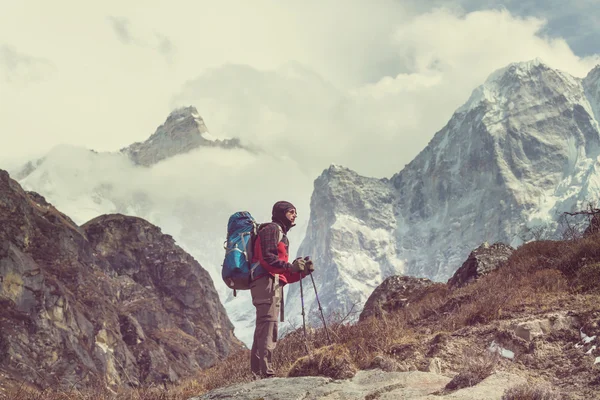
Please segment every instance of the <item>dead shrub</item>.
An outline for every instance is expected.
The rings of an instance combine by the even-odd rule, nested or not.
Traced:
[[[404,309],[404,313],[410,321],[422,320],[426,318],[439,316],[439,309],[447,302],[450,291],[446,284],[434,284],[424,289],[423,289],[418,298],[416,298]]]
[[[353,362],[349,352],[346,347],[339,345],[333,345],[319,349],[309,356],[303,357],[296,361],[288,373],[288,377],[311,376],[323,376],[330,377],[334,379],[347,379],[352,377],[356,374],[357,369]]]
[[[447,330],[453,330],[461,327],[484,323],[501,318],[503,310],[509,302],[513,300],[518,293],[515,289],[517,286],[515,277],[510,274],[498,274],[496,270],[495,272],[481,278],[474,283],[457,291],[459,296],[461,291],[465,293],[464,301],[460,304],[455,312],[448,314],[443,324],[443,328]]]
[[[594,263],[596,264],[586,265],[580,268],[577,272],[575,277],[573,281],[573,286],[576,291],[583,292],[600,292],[600,263]]]
[[[237,383],[250,382],[253,378],[250,369],[250,351],[246,350],[240,350],[211,368],[201,371],[195,379],[200,382],[204,390],[208,391],[217,388]]]
[[[474,386],[492,374],[498,362],[499,356],[497,353],[491,353],[488,351],[478,354],[473,350],[469,348],[463,349],[463,354],[461,358],[461,366],[459,369],[459,373],[446,385],[445,389],[450,391],[457,390],[462,388]]]
[[[597,234],[589,237],[572,242],[570,242],[570,252],[566,253],[561,259],[562,262],[559,269],[569,278],[573,278],[582,266],[595,263],[600,262],[600,243]]]
[[[515,386],[506,390],[502,396],[502,400],[558,400],[565,399],[565,397],[553,390],[548,385],[535,384],[533,385],[528,383]]]
[[[512,268],[511,269],[516,272],[531,271],[535,269],[557,269],[559,260],[570,253],[571,243],[560,241],[543,240],[526,243],[515,250],[509,258],[508,263]]]
[[[534,291],[538,293],[547,293],[566,292],[568,289],[568,283],[564,275],[559,270],[553,269],[548,269],[544,270],[535,271],[531,274],[526,274],[523,278],[523,282],[522,286],[529,287]]]

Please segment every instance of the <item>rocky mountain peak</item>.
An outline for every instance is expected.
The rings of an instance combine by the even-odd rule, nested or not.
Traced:
[[[111,386],[174,382],[200,368],[208,367],[242,346],[233,334],[233,327],[226,314],[208,272],[159,228],[142,219],[118,215],[101,216],[79,227],[37,193],[26,191],[4,171],[0,171],[0,374],[44,389],[50,382],[73,387],[88,385],[92,382],[104,381]]]
[[[120,150],[131,158],[133,162],[140,165],[149,166],[168,158],[179,154],[183,154],[200,147],[241,148],[240,139],[217,139],[211,135],[195,107],[190,106],[176,109],[170,113],[165,122],[144,142],[137,142]]]
[[[184,107],[177,108],[172,111],[167,118],[166,123],[174,121],[180,121],[186,118],[191,118],[196,120],[199,125],[203,126],[202,131],[208,131],[204,125],[204,122],[200,116],[197,110],[194,106],[190,106]]]
[[[586,79],[590,78],[591,79],[597,80],[600,79],[600,64],[597,64],[588,74],[586,77]]]
[[[458,113],[467,112],[476,108],[481,105],[516,108],[519,104],[526,104],[533,105],[548,98],[562,94],[569,97],[569,93],[574,91],[579,95],[580,81],[566,73],[552,68],[539,59],[535,59],[530,61],[513,63],[492,73],[483,84],[475,89],[467,102],[457,110]]]

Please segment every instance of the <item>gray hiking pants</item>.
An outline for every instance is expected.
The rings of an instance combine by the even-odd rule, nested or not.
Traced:
[[[250,287],[253,304],[256,309],[256,324],[251,352],[251,371],[256,376],[263,377],[275,375],[272,365],[272,358],[274,350],[276,346],[278,335],[278,319],[280,315],[282,295],[282,288],[279,284],[279,281],[270,275],[266,275],[252,282]]]

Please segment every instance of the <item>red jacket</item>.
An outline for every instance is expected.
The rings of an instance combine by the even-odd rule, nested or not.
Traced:
[[[267,274],[274,275],[279,274],[279,280],[284,284],[298,282],[301,278],[301,274],[297,272],[295,273],[291,271],[292,266],[289,262],[289,241],[282,228],[276,222],[272,222],[260,226],[254,245],[254,251],[252,261],[254,263],[258,262],[260,264],[253,273],[253,281]]]

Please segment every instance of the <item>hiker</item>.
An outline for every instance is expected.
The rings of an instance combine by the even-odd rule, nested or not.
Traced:
[[[297,282],[315,270],[311,259],[299,257],[289,264],[288,260],[289,242],[286,234],[293,227],[297,214],[295,206],[287,201],[279,201],[272,207],[272,222],[259,225],[252,261],[254,265],[258,263],[252,274],[250,287],[253,304],[256,309],[256,323],[251,354],[251,371],[256,379],[271,377],[275,375],[272,365],[272,357],[278,338],[278,316],[284,321],[283,288],[286,284]]]

